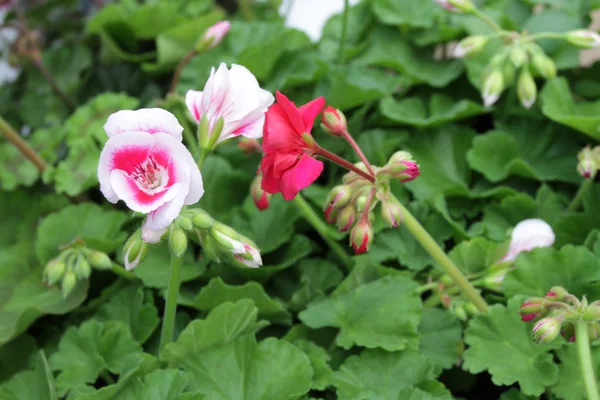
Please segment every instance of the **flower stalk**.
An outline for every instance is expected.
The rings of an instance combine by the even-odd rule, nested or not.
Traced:
[[[164,349],[165,345],[173,341],[174,328],[177,305],[177,300],[180,288],[180,276],[182,264],[182,258],[172,254],[171,257],[169,283],[168,282],[167,297],[164,312],[160,343],[160,351]]]
[[[33,163],[40,172],[42,172],[49,166],[34,149],[30,147],[28,143],[10,126],[7,121],[0,117],[0,132],[12,143],[16,146],[23,155]]]
[[[315,153],[317,155],[327,159],[330,161],[359,175],[371,182],[375,182],[375,177],[369,173],[362,170],[343,158],[323,148],[318,147]]]
[[[600,400],[598,388],[593,366],[589,342],[588,323],[583,321],[581,321],[575,324],[575,330],[576,342],[583,381],[588,400]]]
[[[590,190],[593,185],[594,181],[590,179],[585,179],[581,184],[573,199],[569,205],[568,210],[570,212],[574,212],[578,210],[583,200],[584,195]]]
[[[365,165],[371,175],[376,175],[370,163],[361,149],[350,133],[346,129],[341,133],[341,137],[345,139],[348,142],[360,159]]]
[[[348,18],[349,10],[349,0],[344,0],[344,9],[342,19],[343,17],[342,24],[342,29],[340,37],[339,51],[338,56],[338,64],[344,64],[344,56],[345,46],[347,31]]]

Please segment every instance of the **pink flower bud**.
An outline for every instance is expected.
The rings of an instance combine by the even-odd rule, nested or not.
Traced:
[[[340,210],[349,203],[352,195],[352,191],[350,186],[346,185],[340,185],[333,187],[327,196],[324,211],[326,220],[329,224],[335,221]]]
[[[264,210],[268,208],[270,204],[270,200],[272,195],[266,192],[262,188],[262,175],[258,175],[254,180],[251,186],[251,195],[256,206],[260,211]]]
[[[381,173],[391,174],[395,179],[401,182],[408,182],[418,177],[420,173],[418,164],[414,162],[410,153],[403,151],[398,151],[391,156],[387,164],[381,171]]]
[[[366,218],[361,218],[352,230],[350,237],[350,241],[353,248],[356,254],[360,254],[368,251],[373,239],[373,229],[371,223]]]
[[[356,218],[356,213],[355,209],[352,205],[348,205],[341,209],[337,217],[337,226],[340,232],[344,232],[348,231],[354,223]]]
[[[545,296],[547,299],[555,301],[560,301],[564,299],[568,294],[568,292],[563,288],[559,286],[555,286],[550,289],[550,290]]]
[[[206,48],[211,49],[215,47],[222,41],[229,31],[231,25],[229,21],[220,21],[215,24],[207,29],[203,37],[202,42],[206,47]]]
[[[347,124],[345,116],[341,111],[330,106],[325,108],[325,109],[322,115],[322,128],[327,132],[333,135],[338,136],[342,135],[343,133],[347,131]]]
[[[596,175],[600,165],[600,145],[593,149],[588,146],[579,152],[578,157],[578,161],[577,169],[579,173],[583,178],[588,179],[594,179]]]
[[[391,201],[383,201],[381,207],[381,211],[383,220],[387,222],[391,226],[389,227],[395,228],[399,226],[402,222],[402,210],[399,204],[395,202]]]
[[[533,313],[531,314],[526,314],[522,316],[522,321],[525,322],[529,322],[535,319],[538,315],[537,313]]]

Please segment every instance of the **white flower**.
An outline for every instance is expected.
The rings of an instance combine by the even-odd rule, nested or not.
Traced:
[[[183,205],[196,203],[204,193],[201,174],[189,151],[181,142],[182,128],[173,115],[163,109],[143,109],[136,111],[120,111],[110,116],[105,126],[105,130],[109,137],[101,153],[98,168],[98,176],[102,193],[112,204],[122,199],[130,209],[148,215],[144,224],[143,239],[153,243],[179,214]]]
[[[217,71],[213,67],[211,74],[202,91],[188,91],[186,98],[186,103],[193,117],[199,122],[204,117],[208,119],[209,135],[213,130],[219,119],[223,119],[223,128],[218,138],[214,143],[218,143],[233,137],[242,136],[255,139],[262,137],[266,109],[275,102],[273,95],[269,92],[260,88],[257,80],[249,70],[242,66],[233,64],[229,71],[225,64],[221,63]]]
[[[511,236],[511,241],[508,252],[506,254],[500,261],[504,262],[509,261],[514,261],[519,254],[524,251],[529,251],[535,248],[551,246],[555,240],[555,235],[549,224],[540,219],[527,219],[518,223],[513,230]]]

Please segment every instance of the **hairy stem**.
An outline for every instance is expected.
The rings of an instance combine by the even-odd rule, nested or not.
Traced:
[[[503,30],[495,21],[484,13],[477,9],[476,9],[472,11],[472,14],[476,16],[484,22],[491,28],[496,32],[502,32]]]
[[[165,345],[173,341],[173,337],[178,295],[180,287],[180,274],[182,263],[182,258],[171,253],[170,275],[167,292],[167,297],[165,305],[160,342],[160,351],[163,351]]]
[[[119,264],[115,262],[112,262],[112,271],[121,277],[122,277],[129,280],[137,280],[137,279],[136,275],[132,272],[131,271],[127,271],[124,267]]]
[[[344,130],[343,134],[342,132],[342,137],[348,142],[360,159],[366,166],[370,174],[374,176],[375,174],[373,169],[370,163],[354,139],[348,131]]]
[[[424,228],[403,204],[399,203],[402,210],[403,220],[403,224],[408,228],[411,233],[427,252],[444,270],[452,279],[460,289],[464,296],[470,300],[481,312],[486,312],[488,308],[487,303],[469,281]]]
[[[5,137],[18,148],[21,153],[34,164],[39,171],[42,172],[48,167],[48,165],[33,148],[31,148],[27,142],[9,125],[7,121],[0,117],[0,130]]]
[[[169,91],[169,94],[174,94],[176,90],[182,72],[184,68],[189,62],[190,60],[198,54],[198,53],[195,49],[190,52],[181,60],[177,66],[172,79]]]
[[[584,195],[590,190],[593,185],[593,180],[587,179],[582,182],[575,196],[569,205],[568,210],[570,212],[577,211],[581,204]]]
[[[360,169],[353,164],[346,160],[329,151],[319,147],[316,152],[316,155],[320,156],[329,160],[363,177],[373,183],[375,180],[374,176]]]
[[[303,217],[306,219],[319,234],[334,253],[342,264],[348,269],[351,269],[353,264],[352,260],[348,253],[340,246],[340,244],[331,238],[328,233],[329,227],[315,212],[308,202],[299,194],[293,199]]]
[[[576,343],[578,352],[581,371],[584,385],[588,400],[600,400],[600,396],[598,390],[591,354],[589,342],[588,324],[582,321],[577,323],[575,329]]]
[[[340,38],[338,58],[338,63],[343,65],[344,61],[344,56],[345,46],[347,31],[348,20],[349,6],[349,0],[344,0],[344,9],[342,19],[343,17],[342,24],[342,29]]]

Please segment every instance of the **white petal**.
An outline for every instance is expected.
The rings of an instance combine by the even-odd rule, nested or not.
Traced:
[[[233,247],[234,248],[230,251],[234,254],[242,254],[246,252],[245,246],[244,245],[241,241],[235,240],[228,236],[216,230],[215,229],[214,233],[219,236],[223,239],[231,243]]]
[[[136,191],[135,183],[132,183],[131,179],[123,170],[112,170],[110,177],[110,181],[113,189],[118,198],[124,201],[128,208],[134,211],[146,214],[158,209],[160,207],[166,203],[171,201],[177,197],[182,197],[181,193],[184,189],[182,185],[178,183],[172,185],[159,195],[155,195],[152,201],[148,203],[139,201],[138,197],[136,195],[142,190],[138,189]]]
[[[161,230],[166,228],[177,218],[181,211],[184,201],[184,197],[180,196],[176,196],[172,201],[168,202],[149,214],[144,225],[144,228],[155,231]]]
[[[555,240],[555,235],[550,225],[540,219],[528,219],[520,222],[516,225],[512,232],[509,250],[502,260],[503,261],[514,261],[521,252],[531,250],[535,248],[552,246]]]
[[[185,101],[188,109],[195,120],[199,122],[204,112],[202,105],[202,100],[203,92],[201,91],[187,90]]]
[[[155,244],[160,242],[163,235],[169,227],[165,227],[164,229],[156,230],[150,230],[145,222],[144,224],[141,231],[141,237],[144,242],[151,244]]]
[[[203,179],[200,171],[198,166],[190,154],[188,161],[190,165],[190,171],[189,192],[184,201],[185,205],[191,205],[197,203],[204,194]]]
[[[130,110],[125,110],[119,111],[111,115],[104,126],[106,133],[110,137],[126,132],[138,131],[150,133],[150,134],[163,133],[172,136],[180,141],[182,140],[183,127],[179,123],[176,117],[168,111],[158,108],[147,108],[134,111]]]

